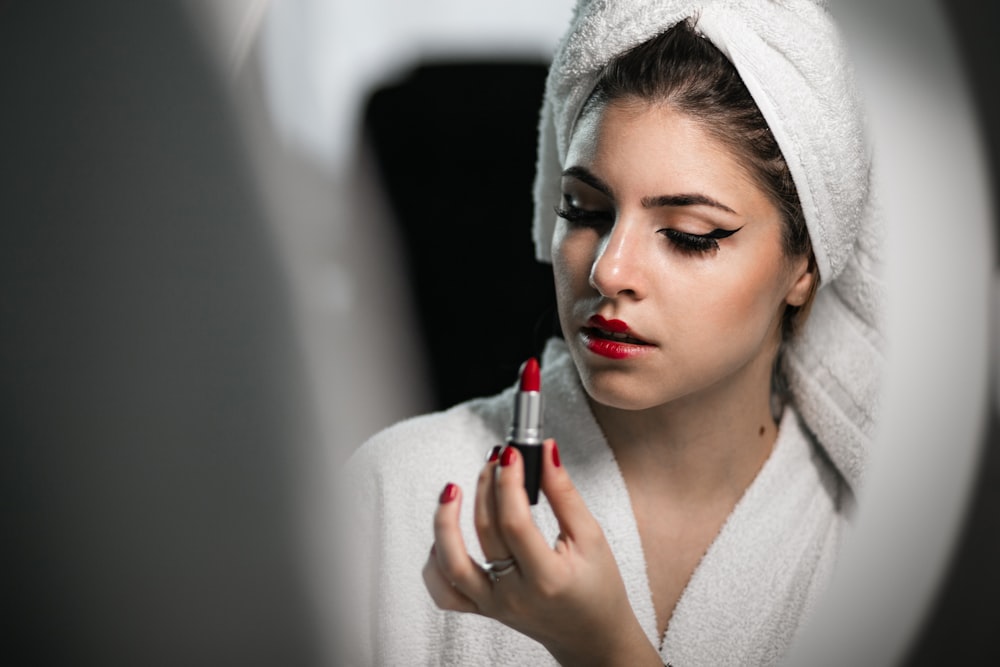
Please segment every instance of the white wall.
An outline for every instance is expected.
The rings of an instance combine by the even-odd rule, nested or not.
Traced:
[[[392,0],[353,2],[342,0],[274,0],[264,31],[264,64],[273,110],[279,126],[303,148],[318,155],[325,162],[339,168],[349,156],[359,99],[373,82],[383,80],[422,57],[434,55],[479,55],[549,57],[569,18],[572,4],[567,0],[507,0],[500,2],[481,0],[423,0],[417,3]]]

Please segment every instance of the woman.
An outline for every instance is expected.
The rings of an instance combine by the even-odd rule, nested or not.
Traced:
[[[863,126],[838,37],[825,10],[811,2],[581,2],[551,68],[542,115],[536,195],[535,236],[539,259],[553,264],[562,337],[549,342],[541,362],[547,439],[542,447],[542,501],[533,507],[524,492],[522,455],[513,447],[500,448],[510,423],[514,389],[394,426],[365,443],[349,466],[353,542],[364,554],[354,618],[362,619],[362,662],[382,664],[504,664],[753,665],[778,663],[827,583],[849,518],[876,412],[878,355],[877,228],[872,210]],[[430,531],[426,517],[436,494],[437,506]]]

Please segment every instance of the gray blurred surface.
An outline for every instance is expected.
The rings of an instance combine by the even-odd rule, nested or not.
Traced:
[[[298,486],[302,457],[312,440],[312,416],[303,410],[302,362],[288,311],[288,288],[251,178],[229,101],[178,3],[104,0],[85,2],[0,2],[0,413],[4,635],[0,660],[5,665],[318,665],[318,633],[302,565]]]

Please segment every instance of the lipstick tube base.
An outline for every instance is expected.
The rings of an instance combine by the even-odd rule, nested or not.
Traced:
[[[529,498],[529,503],[534,506],[538,501],[540,484],[542,463],[542,447],[539,445],[515,443],[509,443],[518,450],[522,457],[524,469],[524,486]]]

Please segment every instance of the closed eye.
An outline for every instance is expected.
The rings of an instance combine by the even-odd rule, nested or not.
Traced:
[[[671,241],[678,250],[691,254],[703,254],[719,250],[718,240],[730,237],[743,228],[741,227],[733,230],[717,229],[703,235],[692,234],[673,229],[658,230]]]
[[[581,208],[573,204],[569,195],[565,195],[563,205],[555,208],[556,215],[575,226],[597,228],[603,227],[612,224],[614,219],[614,215],[613,211],[605,210],[593,210]]]

